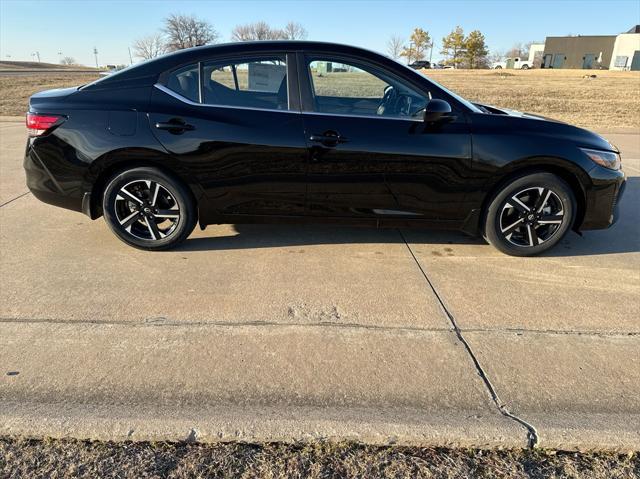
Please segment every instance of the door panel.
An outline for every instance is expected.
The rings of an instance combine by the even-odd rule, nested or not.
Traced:
[[[339,133],[342,139],[340,143],[326,145],[309,140],[310,153],[308,199],[309,213],[313,215],[364,217],[395,217],[432,220],[460,220],[459,206],[465,191],[465,178],[469,171],[471,154],[471,142],[467,124],[462,120],[430,129],[421,121],[396,119],[330,115],[309,113],[304,115],[305,129],[309,138],[332,132]]]
[[[310,153],[308,197],[308,214],[379,219],[460,220],[460,208],[471,163],[471,136],[463,113],[459,112],[457,120],[430,127],[422,119],[422,111],[432,95],[405,83],[392,73],[379,67],[363,63],[361,59],[325,54],[309,54],[298,57],[298,63],[306,66],[299,71],[304,123]]]
[[[300,113],[296,112],[199,105],[186,103],[159,89],[154,87],[149,115],[151,129],[156,137],[170,153],[177,157],[194,178],[203,186],[210,214],[295,215],[304,214],[305,209],[307,150]],[[194,128],[180,132],[156,128],[156,123],[164,123],[178,119]]]

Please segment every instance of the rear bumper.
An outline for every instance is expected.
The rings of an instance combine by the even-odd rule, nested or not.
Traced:
[[[42,202],[75,211],[87,213],[83,210],[83,199],[86,194],[76,187],[70,187],[64,182],[54,176],[33,147],[30,140],[26,148],[23,166],[26,174],[26,184],[31,193]]]
[[[626,184],[626,177],[623,171],[614,171],[597,166],[589,172],[592,180],[592,186],[586,193],[585,215],[581,224],[577,229],[581,231],[585,230],[604,229],[613,225],[617,220],[619,216],[618,207],[622,198]]]

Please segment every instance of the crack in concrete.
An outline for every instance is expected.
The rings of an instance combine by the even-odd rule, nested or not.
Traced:
[[[0,204],[0,208],[5,206],[6,205],[27,195],[30,194],[30,191],[28,191],[24,193],[7,201],[4,203]]]
[[[192,327],[190,326],[233,328],[238,327],[246,327],[285,328],[290,327],[307,328],[318,328],[357,329],[378,331],[426,333],[437,332],[449,332],[453,330],[452,326],[439,328],[431,328],[411,326],[383,326],[329,321],[313,322],[302,322],[248,321],[236,322],[214,321],[183,321],[162,317],[152,317],[134,321],[120,320],[75,320],[55,318],[22,318],[0,317],[0,323],[15,323],[87,325],[105,326],[116,325],[135,327]],[[525,334],[572,335],[598,337],[640,337],[640,332],[605,332],[576,330],[572,331],[554,330],[548,329],[544,330],[513,328],[458,328],[462,333],[504,333],[520,335]]]
[[[478,374],[483,381],[491,398],[501,414],[515,421],[525,428],[527,432],[527,443],[529,448],[534,448],[538,442],[538,435],[534,426],[510,412],[505,404],[499,397],[495,388],[489,379],[487,375],[469,344],[464,337],[461,330],[458,326],[453,315],[448,309],[438,292],[415,255],[412,249],[401,230],[397,229],[398,233],[405,244],[412,257],[439,303],[447,319],[450,323],[454,332],[467,351],[475,367]]]

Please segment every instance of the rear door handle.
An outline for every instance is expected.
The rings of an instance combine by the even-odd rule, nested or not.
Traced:
[[[185,131],[190,131],[195,130],[194,126],[187,123],[180,119],[172,119],[166,122],[156,122],[155,127],[158,129],[166,130],[174,134],[179,134]]]
[[[326,146],[334,147],[340,143],[344,143],[348,141],[347,138],[334,131],[328,131],[321,134],[312,134],[309,138],[310,141],[316,143],[320,143]]]

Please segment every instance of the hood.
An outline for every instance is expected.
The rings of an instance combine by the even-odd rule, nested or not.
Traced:
[[[488,119],[493,119],[509,126],[509,127],[524,131],[528,131],[532,134],[551,136],[568,140],[572,142],[577,146],[598,149],[608,151],[619,152],[618,148],[597,133],[554,119],[535,114],[521,112],[505,108],[499,108],[494,106],[475,103],[474,105],[484,112],[484,116]]]
[[[506,115],[512,117],[535,119],[552,122],[566,124],[565,122],[542,116],[537,114],[522,112],[515,110],[504,108],[500,108],[495,106],[476,103],[473,104],[485,112],[485,113],[501,115]]]

